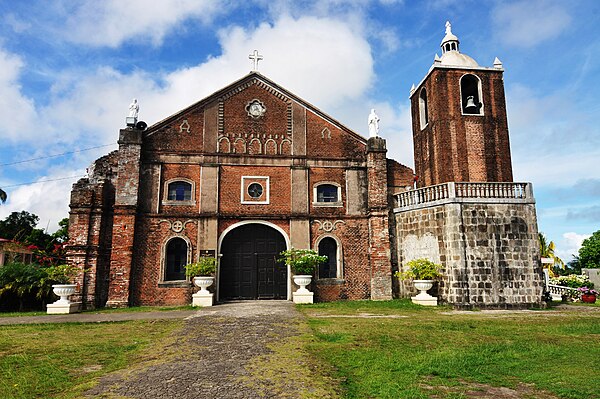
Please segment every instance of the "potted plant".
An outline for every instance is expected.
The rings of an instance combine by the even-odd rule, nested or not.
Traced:
[[[198,292],[205,295],[210,292],[206,289],[214,283],[214,276],[216,269],[216,259],[213,257],[200,257],[198,261],[185,266],[186,272],[186,277],[193,278],[193,283],[202,290]]]
[[[293,277],[294,283],[300,287],[293,295],[293,299],[295,303],[313,303],[313,294],[305,287],[311,283],[313,273],[319,265],[327,261],[327,256],[320,256],[316,251],[308,249],[299,249],[291,248],[291,249],[281,252],[279,260],[285,264],[290,266],[291,271],[294,273]]]
[[[406,263],[407,270],[401,272],[397,271],[394,275],[401,280],[413,280],[414,287],[421,292],[416,296],[411,298],[414,303],[433,306],[437,305],[437,298],[429,295],[427,291],[433,287],[434,281],[442,276],[442,265],[433,262],[425,258],[418,258],[410,261]]]
[[[47,306],[47,313],[52,314],[59,314],[78,312],[80,303],[73,303],[69,301],[68,297],[75,294],[78,285],[72,282],[80,270],[78,267],[64,263],[63,265],[51,266],[44,269],[46,274],[41,281],[41,286],[46,286],[51,285],[53,293],[59,297],[59,300]]]
[[[51,284],[52,288],[54,294],[60,297],[58,302],[63,303],[69,303],[68,296],[72,295],[76,292],[77,286],[73,281],[80,269],[75,266],[67,264],[52,266],[45,268],[46,275],[44,278],[43,285]]]
[[[598,291],[588,287],[581,287],[576,290],[580,292],[582,302],[589,303],[595,303],[597,298],[598,292]]]

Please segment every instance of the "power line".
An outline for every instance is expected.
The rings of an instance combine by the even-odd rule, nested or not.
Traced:
[[[0,166],[8,166],[13,165],[30,162],[40,160],[62,156],[87,151],[94,149],[102,148],[115,145],[117,143],[112,143],[110,144],[103,145],[92,147],[86,148],[78,150],[66,152],[58,154],[40,157],[23,160],[9,163],[6,163],[0,164]]]
[[[5,186],[1,187],[4,188],[8,188],[26,185],[42,183],[56,181],[71,179],[84,177],[84,175],[75,175],[77,176],[72,176],[59,178],[42,180],[31,182],[22,183]]]

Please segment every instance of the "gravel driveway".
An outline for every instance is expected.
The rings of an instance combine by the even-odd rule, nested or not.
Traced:
[[[239,301],[202,309],[186,319],[185,326],[173,344],[161,349],[161,353],[152,361],[104,376],[96,387],[86,392],[86,397],[126,398],[175,398],[179,399],[194,398],[260,398],[299,397],[305,386],[295,386],[293,379],[286,379],[286,388],[283,392],[280,387],[270,386],[263,381],[258,384],[252,378],[250,362],[260,356],[270,353],[269,344],[280,342],[291,336],[300,334],[299,325],[302,317],[289,301]]]

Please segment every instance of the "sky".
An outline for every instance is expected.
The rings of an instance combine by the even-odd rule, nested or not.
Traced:
[[[503,62],[514,180],[534,183],[539,230],[556,243],[558,254],[567,261],[576,253],[583,239],[600,229],[600,25],[600,0],[528,0],[506,1],[478,0],[331,0],[306,1],[264,0],[231,1],[223,0],[56,0],[0,1],[0,185],[8,194],[8,201],[0,207],[0,219],[15,211],[27,210],[41,217],[39,227],[54,231],[62,218],[67,217],[71,185],[86,173],[86,168],[97,158],[117,148],[118,129],[123,128],[131,99],[139,99],[139,118],[150,125],[203,98],[249,73],[252,65],[247,56],[256,49],[264,56],[258,71],[367,138],[367,116],[373,107],[380,117],[380,135],[387,140],[388,157],[414,168],[409,96],[411,85],[419,83],[431,66],[445,32],[445,21],[450,20],[453,32],[460,38],[461,52],[473,57],[481,66],[491,67],[496,56]]]

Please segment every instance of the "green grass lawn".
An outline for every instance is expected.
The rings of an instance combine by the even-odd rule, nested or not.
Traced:
[[[80,324],[76,323],[0,326],[0,398],[23,398],[78,397],[82,390],[91,387],[97,377],[117,369],[125,367],[134,359],[138,360],[145,356],[145,349],[163,342],[175,330],[182,325],[183,320],[170,321],[135,321],[116,323],[96,323]]]
[[[567,311],[555,309],[544,312],[522,312],[500,313],[476,312],[455,312],[437,308],[418,308],[407,301],[365,302],[329,303],[299,307],[307,316],[316,339],[308,347],[312,355],[332,366],[342,384],[345,398],[466,398],[469,391],[501,386],[523,391],[521,397],[543,397],[549,393],[562,398],[600,398],[600,312],[571,309]],[[365,318],[365,314],[408,316],[401,318]],[[353,314],[361,317],[346,317]]]
[[[382,302],[352,301],[298,306],[308,322],[298,325],[299,336],[294,335],[274,348],[271,354],[258,359],[251,364],[254,378],[264,377],[271,382],[279,378],[284,387],[286,378],[306,380],[308,398],[480,398],[600,398],[600,312],[597,306],[574,306],[554,308],[547,311],[515,312],[456,312],[444,307],[421,307],[404,300]],[[78,323],[0,326],[0,398],[77,398],[101,376],[118,369],[129,369],[163,360],[166,351],[160,350],[174,340],[184,320],[155,321],[149,320],[112,323]],[[503,396],[494,392],[495,387],[509,387],[519,396]],[[129,309],[142,312],[148,309]]]
[[[191,310],[196,310],[198,309],[190,305],[185,305],[181,306],[138,306],[123,308],[103,308],[91,310],[85,310],[81,313],[118,313],[141,312],[164,311]],[[41,316],[46,315],[51,316],[53,315],[48,315],[46,311],[28,311],[26,312],[0,312],[0,317],[12,317],[35,316]]]

